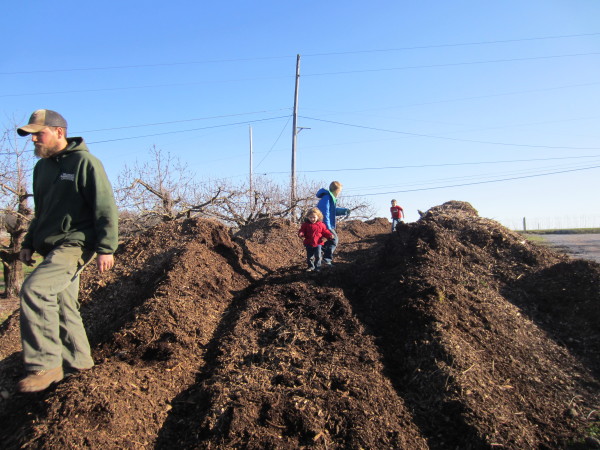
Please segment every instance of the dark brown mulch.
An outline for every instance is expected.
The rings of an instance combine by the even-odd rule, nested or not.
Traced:
[[[340,228],[340,245],[335,267],[315,274],[304,273],[304,251],[294,222],[266,219],[234,234],[216,222],[203,220],[161,225],[127,242],[117,254],[118,267],[103,277],[90,270],[82,278],[82,309],[97,365],[93,370],[73,376],[44,393],[26,396],[14,393],[20,373],[17,313],[0,328],[0,439],[5,448],[340,448],[583,448],[598,426],[600,265],[568,258],[534,245],[495,222],[481,217],[467,202],[449,202],[429,210],[418,222],[404,225],[392,235],[387,220],[348,221]]]

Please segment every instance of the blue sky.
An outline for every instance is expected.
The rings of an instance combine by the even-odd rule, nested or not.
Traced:
[[[114,185],[123,166],[148,160],[152,145],[183,160],[199,179],[227,177],[236,183],[248,178],[249,126],[253,129],[254,170],[284,183],[289,182],[296,55],[301,54],[298,126],[307,128],[298,135],[297,176],[327,184],[334,179],[344,183],[343,196],[362,195],[376,206],[379,216],[388,217],[389,200],[396,197],[410,221],[418,219],[418,212],[452,199],[470,202],[482,215],[516,228],[525,216],[531,224],[538,218],[546,226],[600,226],[600,132],[598,127],[600,98],[600,2],[593,0],[483,2],[479,1],[355,1],[333,2],[231,1],[225,2],[169,1],[41,2],[13,2],[0,18],[3,39],[0,63],[0,123],[5,129],[14,121],[25,123],[32,111],[42,107],[59,111],[69,120],[69,136],[82,135],[103,162]]]

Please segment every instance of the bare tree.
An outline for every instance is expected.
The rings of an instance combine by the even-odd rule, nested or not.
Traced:
[[[32,195],[30,191],[30,180],[34,157],[32,152],[24,150],[27,144],[20,144],[16,131],[16,125],[3,132],[0,142],[0,209],[3,221],[3,229],[8,233],[8,243],[3,240],[0,255],[3,265],[6,297],[17,297],[23,280],[23,267],[19,258],[19,254],[22,241],[27,230],[31,219],[32,211],[29,205],[29,199]]]
[[[298,220],[307,208],[315,205],[317,201],[315,195],[319,187],[318,183],[301,181],[297,185],[294,203],[290,204],[290,188],[288,184],[280,185],[265,177],[256,177],[251,191],[248,183],[234,184],[227,180],[219,180],[200,182],[194,178],[185,165],[178,158],[174,158],[153,146],[150,152],[153,160],[140,164],[136,162],[132,168],[126,166],[119,177],[118,186],[115,190],[121,213],[121,229],[135,232],[164,221],[170,221],[194,217],[202,217],[213,218],[235,227],[243,227],[266,217],[283,218]],[[345,205],[354,212],[354,218],[367,218],[369,204],[353,199]]]
[[[376,212],[376,208],[369,202],[365,198],[353,196],[351,197],[346,197],[342,194],[340,198],[339,206],[350,210],[350,215],[340,217],[339,221],[352,220],[358,219],[361,220],[366,220],[375,216]]]
[[[222,180],[218,182],[222,195],[219,201],[213,203],[203,211],[203,215],[216,218],[232,226],[243,227],[266,217],[284,218],[299,221],[305,211],[319,202],[315,195],[319,189],[319,183],[300,180],[296,186],[296,194],[294,203],[290,205],[290,187],[286,182],[283,186],[265,177],[258,177],[254,182],[254,186],[251,193],[247,184],[232,185]],[[358,219],[367,219],[374,216],[374,208],[370,203],[360,197],[349,197],[345,199],[342,195],[339,205],[351,211],[349,218]],[[343,216],[340,220],[346,220]]]
[[[117,189],[115,189],[117,202],[122,212],[121,219],[134,218],[140,223],[152,225],[161,222],[193,217],[201,213],[208,206],[219,200],[221,196],[221,189],[216,189],[211,195],[203,196],[198,183],[194,179],[185,165],[169,154],[165,154],[159,149],[153,146],[150,152],[152,160],[141,164],[137,163],[131,168],[126,166],[119,176]]]
[[[218,202],[214,202],[203,211],[204,216],[212,217],[222,221],[232,226],[243,227],[266,217],[283,218],[297,220],[302,211],[309,205],[315,193],[308,193],[315,190],[313,186],[304,185],[298,185],[296,198],[293,204],[290,204],[290,198],[289,185],[282,186],[265,177],[257,177],[253,182],[252,192],[246,183],[235,185],[223,180],[215,181],[213,187],[207,186],[208,191],[214,191],[218,185],[222,195]]]

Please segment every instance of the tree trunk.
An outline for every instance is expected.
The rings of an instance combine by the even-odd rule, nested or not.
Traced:
[[[5,223],[6,229],[10,237],[8,248],[0,252],[0,257],[3,263],[4,268],[5,298],[13,298],[18,297],[24,278],[23,269],[23,265],[19,258],[21,244],[27,230],[28,221],[27,217],[31,214],[31,210],[29,209],[27,204],[28,194],[22,190],[19,196],[18,212],[14,218],[16,220]]]
[[[19,258],[20,246],[22,239],[22,232],[20,232],[16,235],[11,234],[9,248],[4,251],[0,252],[0,257],[3,263],[3,267],[5,290],[4,294],[6,298],[15,298],[19,296],[19,292],[24,279],[23,270],[23,265]]]
[[[18,254],[12,253],[10,259],[13,261],[4,261],[4,270],[5,292],[5,298],[15,298],[19,296],[20,289],[24,279],[22,263],[18,258]]]
[[[31,210],[28,205],[28,198],[34,196],[28,192],[30,174],[33,166],[33,153],[25,151],[25,145],[21,148],[17,140],[16,131],[11,132],[7,131],[3,134],[0,133],[0,149],[2,150],[0,160],[0,212],[2,216],[2,225],[9,234],[9,243],[2,242],[0,246],[0,258],[3,264],[5,290],[4,294],[8,298],[18,297],[24,278],[23,271],[23,265],[19,259],[21,244],[28,229],[32,214]],[[14,137],[14,142],[10,142]]]

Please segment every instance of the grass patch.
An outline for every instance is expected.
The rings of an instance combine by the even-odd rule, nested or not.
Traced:
[[[526,233],[522,233],[523,237],[527,239],[529,241],[538,244],[543,245],[547,245],[548,243],[541,235],[537,235]]]
[[[556,234],[600,234],[600,228],[578,228],[574,229],[558,229],[536,230],[518,231],[518,233],[526,235],[533,235]]]

